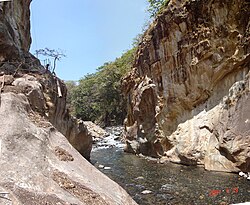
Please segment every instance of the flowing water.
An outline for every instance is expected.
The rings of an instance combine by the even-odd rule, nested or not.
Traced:
[[[209,204],[213,205],[217,204],[222,205],[250,201],[250,181],[235,174],[212,172],[206,171],[202,168],[190,166],[183,166],[170,163],[164,164],[157,163],[157,161],[136,156],[122,151],[122,145],[118,142],[114,143],[114,141],[110,136],[111,147],[108,140],[100,142],[101,148],[95,148],[91,156],[92,163],[104,173],[123,187],[139,205],[204,205]]]

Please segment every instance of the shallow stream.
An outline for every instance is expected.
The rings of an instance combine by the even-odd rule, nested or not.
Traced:
[[[202,168],[190,166],[183,166],[170,163],[164,164],[157,163],[157,161],[145,159],[122,151],[122,145],[118,143],[115,146],[104,146],[100,149],[96,148],[92,153],[91,160],[94,165],[104,173],[123,187],[139,205],[204,205],[208,204],[215,205],[217,204],[222,205],[250,201],[250,182],[236,174],[213,172],[206,171]],[[108,145],[108,140],[101,145],[106,144]]]

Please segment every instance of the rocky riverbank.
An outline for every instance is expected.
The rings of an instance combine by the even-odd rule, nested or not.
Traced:
[[[89,133],[86,125],[81,121],[70,116],[66,106],[66,98],[67,92],[66,87],[60,79],[45,70],[38,60],[28,52],[31,43],[30,32],[30,13],[29,9],[31,0],[21,0],[19,1],[12,1],[0,2],[0,128],[0,176],[0,204],[7,205],[71,205],[75,204],[80,205],[91,204],[102,205],[115,205],[119,204],[136,205],[134,201],[118,184],[111,180],[88,162],[92,145],[92,137]]]
[[[168,161],[189,165],[202,165],[208,170],[212,170],[229,172],[250,171],[250,157],[249,153],[250,135],[250,103],[249,99],[250,81],[250,53],[249,38],[250,34],[249,19],[250,3],[246,0],[228,0],[224,1],[216,0],[170,0],[169,4],[155,20],[145,33],[137,53],[133,69],[128,76],[123,79],[123,89],[128,101],[128,114],[125,123],[127,151],[137,154],[141,153],[145,155],[162,158]]]
[[[101,171],[122,186],[133,198],[138,204],[143,205],[153,204],[158,205],[182,205],[191,204],[202,205],[207,204],[230,205],[228,204],[250,201],[249,192],[250,192],[249,181],[245,178],[235,174],[212,172],[205,171],[204,168],[193,166],[186,166],[169,163],[162,164],[159,159],[152,158],[148,157],[138,156],[124,152],[122,148],[113,144],[110,147],[109,140],[104,139],[100,143],[101,147],[93,149],[91,156],[91,162]],[[106,138],[108,138],[112,136],[114,141],[116,137],[113,134]]]
[[[124,142],[124,138],[122,137],[124,132],[124,127],[122,126],[116,126],[112,127],[106,127],[103,133],[105,133],[100,137],[98,137],[94,138],[93,148],[92,151],[98,150],[101,149],[111,148],[114,147],[119,148],[123,150],[125,146]]]

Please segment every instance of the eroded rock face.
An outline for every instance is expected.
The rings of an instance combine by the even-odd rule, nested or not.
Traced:
[[[66,136],[69,141],[86,159],[90,160],[90,154],[92,147],[92,136],[89,132],[87,127],[84,122],[75,118],[70,115],[66,105],[66,101],[67,91],[66,86],[60,79],[53,77],[49,75],[39,77],[39,81],[43,86],[43,96],[44,94],[45,105],[43,110],[51,123],[64,135]],[[61,90],[62,96],[59,96],[58,88]]]
[[[250,125],[245,123],[249,117],[245,114],[244,119],[240,113],[245,113],[249,102],[242,98],[247,98],[249,90],[247,77],[250,67],[250,49],[249,45],[250,39],[249,2],[245,0],[216,1],[194,0],[174,0],[169,3],[168,7],[152,24],[149,30],[145,33],[144,38],[139,47],[133,70],[123,81],[124,92],[128,99],[128,115],[125,122],[128,150],[138,153],[159,157],[164,156],[172,161],[187,164],[202,164],[209,170],[236,171],[240,168],[250,170],[248,157],[242,157],[248,148],[242,143],[248,143]],[[233,92],[237,100],[239,95],[243,97],[230,107],[221,105],[230,98]],[[233,123],[234,119],[232,115],[237,119],[237,124]],[[232,143],[239,148],[232,149]],[[245,129],[239,129],[241,124]],[[243,83],[243,88],[239,85]],[[238,83],[235,89],[236,81]]]
[[[250,104],[249,97],[250,97],[249,86],[249,77],[247,76],[246,80],[237,82],[232,86],[230,94],[223,99],[220,103],[210,110],[205,109],[191,119],[179,124],[175,132],[168,136],[168,141],[174,146],[169,150],[165,152],[167,156],[163,158],[179,163],[189,164],[198,165],[196,164],[204,165],[207,170],[224,171],[238,171],[240,170],[249,171],[249,160],[250,126],[249,122],[250,116],[249,108]]]
[[[67,92],[65,84],[59,79],[55,77],[49,73],[45,74],[40,74],[36,73],[24,74],[19,73],[20,76],[15,78],[11,75],[4,75],[0,77],[0,82],[4,80],[4,85],[3,92],[7,93],[8,92],[21,93],[25,94],[29,101],[31,107],[33,111],[37,112],[40,116],[39,120],[41,117],[52,123],[62,134],[66,136],[69,141],[86,159],[90,160],[90,154],[92,147],[92,136],[84,122],[80,120],[78,120],[71,116],[66,108],[66,98]],[[59,97],[58,88],[61,90],[62,96]]]
[[[71,117],[66,108],[66,88],[62,81],[45,70],[38,60],[28,53],[30,42],[29,19],[29,8],[30,0],[20,0],[8,2],[0,2],[0,124],[0,193],[0,204],[7,205],[77,205],[95,204],[99,205],[136,204],[132,199],[122,188],[99,171],[86,160],[82,156],[88,159],[91,149],[92,139],[83,123]]]
[[[31,41],[30,32],[30,12],[29,7],[32,0],[18,0],[20,1],[0,2],[0,61],[14,60],[22,58],[24,53],[29,51]]]
[[[38,59],[31,55],[29,51],[31,41],[30,32],[30,6],[31,0],[22,0],[18,1],[0,2],[0,76],[1,87],[3,86],[2,92],[24,93],[28,98],[32,109],[37,112],[42,116],[49,119],[52,124],[69,139],[69,140],[75,147],[85,158],[89,159],[92,145],[92,137],[88,134],[86,126],[81,122],[71,117],[67,111],[66,106],[66,99],[67,91],[65,86],[61,80],[53,76],[49,73],[45,73],[45,69],[41,65]],[[58,86],[61,90],[63,96],[58,96]]]
[[[81,205],[90,204],[88,205],[97,204],[101,205],[106,204],[125,204],[129,205],[136,204],[122,188],[99,171],[87,161],[70,145],[65,137],[55,129],[53,125],[30,108],[30,102],[27,96],[21,93],[8,92],[1,94],[0,119],[0,162],[1,166],[0,173],[0,191],[1,193],[0,204],[13,205],[33,205],[37,204],[42,205],[52,205],[59,204],[63,205],[76,204]]]

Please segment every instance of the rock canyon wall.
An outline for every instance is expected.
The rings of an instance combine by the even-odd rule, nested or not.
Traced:
[[[32,0],[21,0],[17,1],[5,2],[0,2],[0,56],[0,60],[20,59],[20,57],[23,57],[23,52],[28,52],[30,47],[31,42],[30,29],[30,13],[29,6]]]
[[[67,89],[63,82],[55,76],[53,76],[50,72],[46,73],[44,67],[40,64],[39,60],[29,53],[30,43],[31,45],[30,28],[30,0],[20,0],[22,1],[0,2],[0,67],[1,77],[0,82],[5,84],[2,92],[10,92],[23,93],[27,96],[33,110],[49,120],[59,131],[63,133],[76,148],[85,158],[89,159],[91,150],[92,140],[91,136],[89,135],[86,127],[82,122],[75,119],[70,116],[66,108],[66,101]],[[60,97],[58,93],[58,87],[62,95]]]
[[[145,33],[137,53],[133,70],[123,80],[123,88],[128,100],[128,115],[125,121],[126,133],[127,151],[151,156],[160,157],[164,160],[190,165],[203,165],[207,170],[226,171],[250,171],[250,110],[249,91],[250,49],[249,45],[250,39],[250,3],[246,0],[172,0],[167,7],[156,19]]]
[[[89,159],[92,142],[92,138],[83,122],[71,117],[66,108],[66,87],[60,79],[45,70],[38,60],[28,52],[30,45],[30,27],[29,14],[30,0],[16,0],[7,2],[0,2],[0,166],[0,204],[9,205],[52,205],[59,204],[63,205],[76,204],[80,205],[91,204],[103,205],[108,204],[136,204],[128,194],[118,185],[100,172],[83,157]]]

